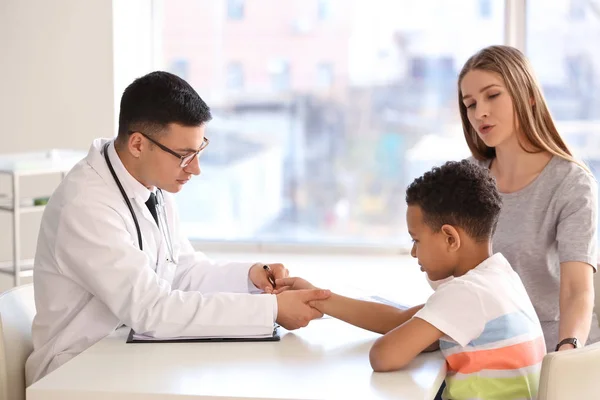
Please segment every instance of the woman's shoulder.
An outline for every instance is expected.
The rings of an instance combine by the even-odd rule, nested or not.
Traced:
[[[555,155],[546,168],[543,180],[543,187],[557,199],[561,199],[564,203],[569,204],[583,200],[588,200],[597,197],[598,193],[598,186],[596,178],[583,163],[567,160]]]
[[[570,161],[557,156],[554,156],[548,165],[549,170],[546,174],[547,177],[561,182],[563,187],[586,186],[597,187],[597,180],[586,165],[580,161]]]

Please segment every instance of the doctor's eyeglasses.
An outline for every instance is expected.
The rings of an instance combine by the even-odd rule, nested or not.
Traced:
[[[141,132],[137,131],[130,131],[129,134],[136,132],[140,133],[143,136],[151,142],[156,145],[162,150],[180,159],[180,167],[183,168],[187,167],[194,159],[194,158],[202,153],[204,149],[208,146],[209,142],[208,138],[204,137],[203,142],[199,150],[183,155],[181,155],[158,142],[147,135]]]

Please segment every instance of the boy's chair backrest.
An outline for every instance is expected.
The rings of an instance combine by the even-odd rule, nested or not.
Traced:
[[[35,313],[35,306],[33,285],[29,284],[14,288],[0,295],[0,400],[25,400],[25,363],[33,349],[31,333],[33,320]]]
[[[594,273],[594,282],[595,302],[595,306],[594,311],[598,319],[599,326],[600,324],[600,271],[596,272],[598,273]],[[599,271],[600,269],[600,263],[598,263],[597,267]]]
[[[542,365],[538,400],[562,400],[585,399],[596,399],[600,390],[600,341],[584,348],[550,353],[545,356]]]

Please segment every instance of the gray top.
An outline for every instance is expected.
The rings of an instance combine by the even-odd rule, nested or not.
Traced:
[[[548,351],[553,351],[558,341],[560,263],[574,261],[590,264],[595,270],[597,262],[598,188],[594,177],[576,164],[554,156],[536,179],[523,189],[513,193],[502,194],[503,204],[493,242],[493,251],[502,253],[508,260],[523,282],[541,322]],[[600,330],[596,316],[594,313],[588,343],[600,341]],[[471,161],[488,168],[491,160],[480,162],[471,157]]]

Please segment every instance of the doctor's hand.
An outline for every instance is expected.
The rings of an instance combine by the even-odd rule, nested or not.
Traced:
[[[276,283],[276,280],[286,278],[289,276],[289,272],[281,263],[267,264],[270,270],[270,272],[262,267],[266,264],[258,263],[251,267],[248,274],[249,278],[256,287],[267,293],[273,293],[273,286],[271,283],[269,278],[273,279]]]
[[[278,294],[284,291],[289,290],[300,290],[319,289],[306,280],[302,278],[296,277],[287,277],[289,278],[277,279],[276,282],[276,288],[273,292],[274,294]]]
[[[307,326],[310,321],[317,318],[321,318],[324,314],[309,305],[310,302],[315,301],[324,300],[330,297],[331,293],[329,290],[313,289],[311,290],[306,290],[286,291],[277,295],[278,312],[276,322],[287,330],[292,330]]]

